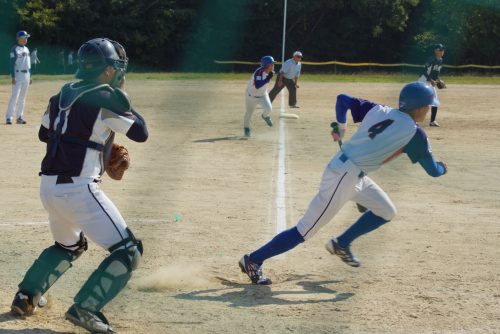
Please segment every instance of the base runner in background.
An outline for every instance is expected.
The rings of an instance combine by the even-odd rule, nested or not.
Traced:
[[[396,208],[388,196],[367,174],[375,170],[404,152],[414,164],[418,162],[433,178],[447,173],[447,164],[434,160],[429,142],[425,133],[416,123],[424,121],[430,105],[437,104],[433,87],[423,82],[415,82],[406,85],[401,91],[399,99],[399,109],[393,108],[343,94],[337,96],[336,117],[340,127],[340,132],[332,132],[334,141],[341,140],[346,131],[347,110],[351,110],[354,122],[362,122],[353,137],[343,144],[341,150],[330,161],[323,174],[319,191],[310,204],[305,214],[294,227],[280,233],[264,246],[251,253],[244,255],[239,262],[240,269],[247,274],[253,284],[271,284],[271,280],[262,273],[262,265],[265,260],[292,249],[314,235],[319,229],[330,221],[348,201],[355,201],[368,209],[356,222],[341,235],[328,241],[326,249],[350,266],[359,267],[361,262],[352,254],[350,246],[355,239],[378,228],[392,219],[396,213]]]
[[[261,66],[254,72],[247,85],[245,94],[246,108],[246,112],[244,116],[244,137],[251,137],[251,118],[257,105],[260,105],[264,110],[261,116],[268,126],[272,128],[273,124],[270,115],[272,107],[267,90],[267,86],[274,74],[274,66],[275,62],[273,56],[265,56],[261,58]]]

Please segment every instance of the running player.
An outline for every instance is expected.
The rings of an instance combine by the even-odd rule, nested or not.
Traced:
[[[351,110],[354,122],[362,122],[357,131],[352,137],[330,161],[323,174],[319,191],[310,204],[308,209],[296,226],[280,233],[264,246],[253,252],[243,256],[239,262],[240,269],[246,273],[254,284],[270,284],[271,280],[262,273],[262,264],[267,259],[290,250],[311,237],[334,217],[347,201],[354,201],[369,209],[353,225],[337,238],[332,238],[326,245],[327,251],[340,257],[342,261],[353,267],[360,267],[360,261],[351,253],[350,246],[355,239],[373,230],[390,221],[396,215],[396,208],[388,196],[367,174],[378,169],[383,164],[403,153],[407,154],[413,163],[418,162],[428,174],[435,177],[443,175],[447,172],[446,164],[434,160],[429,142],[425,133],[417,124],[425,119],[430,105],[437,104],[432,86],[421,82],[416,82],[405,85],[400,94],[398,109],[376,104],[372,102],[342,94],[337,97],[336,110],[337,121],[340,126],[340,133],[332,132],[334,141],[341,140],[345,132],[347,110]]]
[[[247,85],[245,94],[246,106],[246,112],[244,116],[244,133],[245,137],[251,137],[251,127],[250,129],[251,118],[257,105],[260,105],[264,110],[261,116],[268,126],[272,127],[273,125],[270,115],[272,107],[267,90],[267,85],[270,81],[274,73],[273,71],[275,62],[273,56],[265,56],[261,58],[261,66],[254,72]]]

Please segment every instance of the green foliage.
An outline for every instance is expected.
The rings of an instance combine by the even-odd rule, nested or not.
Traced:
[[[29,48],[38,47],[42,72],[61,73],[64,66],[64,58],[70,50],[76,51],[84,41],[97,37],[108,37],[119,41],[126,47],[133,70],[155,70],[212,71],[237,69],[214,64],[213,59],[258,61],[262,55],[269,54],[280,60],[284,0],[149,0],[0,0],[1,11],[0,52],[4,56],[15,41],[14,33],[22,28],[29,31],[32,36]],[[316,61],[337,60],[345,61],[406,62],[422,63],[429,55],[428,46],[440,41],[447,46],[445,62],[449,64],[471,63],[500,64],[500,0],[288,0],[285,58],[289,58],[294,50],[302,50],[306,60]],[[0,62],[0,69],[5,71],[8,65]],[[66,74],[75,69],[66,69]]]

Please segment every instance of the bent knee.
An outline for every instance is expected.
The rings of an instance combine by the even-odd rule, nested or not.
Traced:
[[[382,218],[387,221],[391,221],[396,215],[397,214],[397,210],[395,206],[391,204],[392,205],[387,205],[386,207],[377,209],[378,210],[372,210],[373,213],[378,216]]]

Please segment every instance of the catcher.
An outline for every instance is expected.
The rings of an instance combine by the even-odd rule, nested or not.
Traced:
[[[59,93],[51,98],[39,131],[39,139],[46,144],[46,153],[41,165],[41,179],[40,194],[43,205],[49,215],[49,226],[55,243],[43,251],[28,270],[20,284],[10,309],[15,315],[30,316],[48,290],[72,265],[87,249],[87,237],[110,253],[82,286],[74,298],[74,303],[64,315],[67,320],[94,333],[112,333],[112,327],[101,311],[125,286],[130,278],[133,270],[137,268],[143,250],[141,241],[135,238],[117,208],[99,187],[104,170],[114,179],[121,179],[130,162],[127,149],[113,143],[115,132],[124,134],[133,141],[144,142],[149,137],[144,119],[131,107],[129,98],[123,90],[124,77],[128,62],[124,48],[117,42],[104,38],[97,38],[84,43],[78,51],[78,69],[75,76],[82,81],[64,85]]]
[[[437,91],[435,88],[442,89],[446,88],[444,81],[439,78],[440,72],[443,66],[443,59],[445,48],[443,44],[436,44],[433,48],[434,54],[428,60],[425,64],[422,73],[420,74],[419,81],[428,82],[434,89],[436,96],[438,102]],[[438,105],[431,105],[431,116],[429,125],[432,127],[438,127],[440,126],[436,119],[438,109]]]

